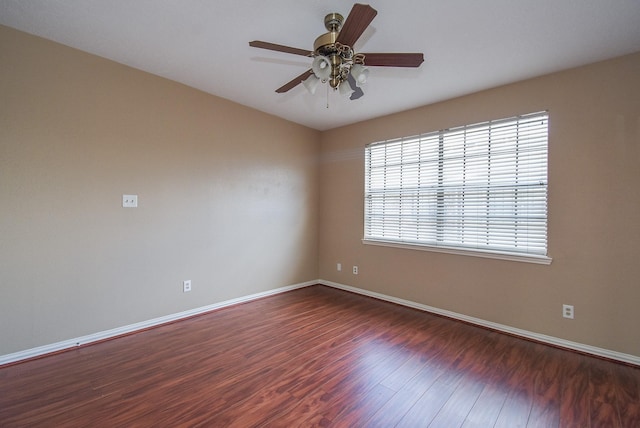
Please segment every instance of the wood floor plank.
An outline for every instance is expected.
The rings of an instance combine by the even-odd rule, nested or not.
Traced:
[[[610,380],[612,375],[612,369],[610,365],[599,362],[590,365],[589,370],[589,388],[591,419],[593,426],[608,426],[615,427],[620,426],[619,416],[616,407],[616,391]]]
[[[429,425],[451,397],[457,386],[456,384],[452,384],[439,378],[415,403],[404,415],[395,426],[402,428],[402,427],[411,428],[425,426]]]
[[[559,427],[560,421],[560,387],[563,379],[561,351],[546,348],[541,345],[535,345],[542,352],[537,352],[532,370],[534,370],[534,380],[533,403],[527,427],[553,428]]]
[[[462,425],[463,428],[477,428],[494,427],[506,400],[507,392],[500,387],[492,384],[484,385],[484,388],[474,403]]]
[[[329,427],[455,426],[472,427],[512,426],[551,427],[640,426],[640,368],[626,366],[537,344],[423,312],[323,286],[313,286],[237,305],[127,336],[35,360],[0,368],[0,427],[111,427],[115,426],[258,427],[324,426]]]
[[[453,393],[431,422],[431,425],[435,427],[459,427],[463,425],[467,418],[469,413],[478,399],[484,388],[483,384],[479,382],[473,382],[460,382]]]
[[[424,394],[438,379],[444,371],[438,364],[430,364],[427,362],[421,368],[417,374],[413,377],[376,412],[373,416],[357,425],[364,427],[384,427],[395,426],[400,419],[409,411]]]
[[[640,378],[632,377],[627,374],[628,368],[617,365],[611,365],[612,371],[612,386],[615,390],[617,409],[620,421],[622,427],[640,427]]]
[[[505,381],[505,385],[509,391],[498,418],[495,425],[497,427],[526,427],[527,425],[533,404],[534,379],[535,373],[533,369],[535,366],[535,344],[522,341],[518,343],[518,346],[511,347],[510,351],[506,356],[505,365],[508,369],[509,374]]]
[[[560,426],[565,427],[589,427],[591,424],[591,420],[589,388],[589,363],[595,363],[584,356],[575,354],[567,354],[563,362],[564,377],[561,387],[560,406]]]
[[[388,402],[395,392],[380,383],[365,394],[361,395],[353,400],[348,400],[347,406],[334,418],[335,422],[331,425],[338,426],[352,427],[363,426],[372,426],[370,425],[364,425],[382,406]]]

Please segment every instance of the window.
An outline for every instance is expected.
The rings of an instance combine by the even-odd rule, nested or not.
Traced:
[[[365,200],[364,243],[420,246],[441,251],[527,260],[548,263],[547,252],[547,171],[548,115],[546,111],[443,130],[412,137],[390,140],[367,145],[365,152]]]

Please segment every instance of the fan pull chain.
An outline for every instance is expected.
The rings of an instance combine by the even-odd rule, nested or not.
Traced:
[[[329,109],[329,89],[330,85],[328,83],[326,86],[327,93],[326,94],[326,108]]]

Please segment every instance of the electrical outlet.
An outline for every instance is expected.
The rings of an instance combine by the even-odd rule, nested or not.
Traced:
[[[122,198],[122,207],[125,208],[136,208],[138,205],[138,196],[136,195],[123,195]]]
[[[570,319],[574,319],[574,306],[572,305],[563,304],[563,317],[566,318]]]
[[[352,270],[354,275],[358,275],[358,266],[353,266],[353,270]]]
[[[183,292],[190,292],[191,290],[192,285],[191,284],[191,280],[187,280],[183,281]]]
[[[338,272],[342,271],[342,267],[341,263],[337,263],[337,266],[336,267]]]

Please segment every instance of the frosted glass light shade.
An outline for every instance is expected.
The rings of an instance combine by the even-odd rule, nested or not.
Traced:
[[[331,75],[331,64],[328,58],[320,55],[314,58],[312,65],[312,70],[317,78],[324,81],[328,79]]]
[[[351,69],[351,73],[353,76],[358,86],[362,85],[362,84],[366,83],[369,73],[369,69],[364,66],[360,64],[354,64]]]
[[[320,82],[319,78],[312,74],[306,79],[302,82],[303,85],[312,95],[315,94],[317,88]]]

